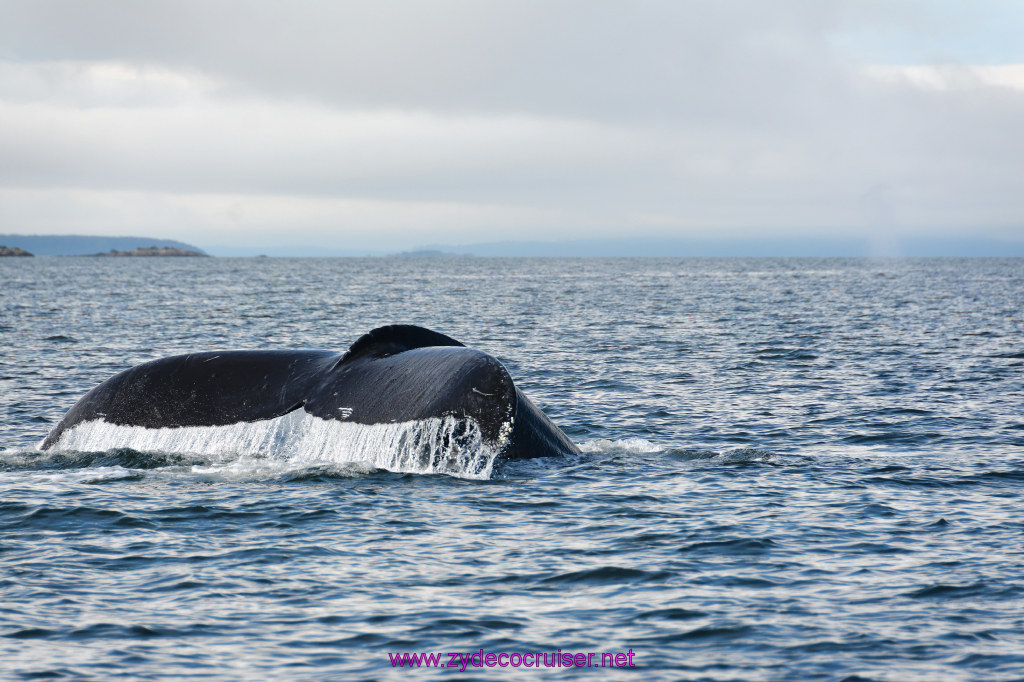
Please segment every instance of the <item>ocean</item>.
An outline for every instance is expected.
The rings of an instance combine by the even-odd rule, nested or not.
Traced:
[[[1024,259],[170,259],[37,258],[0,260],[0,678],[400,680],[429,673],[462,679],[779,680],[1003,680],[1024,678]],[[38,450],[39,443],[81,395],[110,376],[140,362],[181,353],[226,349],[343,349],[373,327],[394,323],[425,325],[499,358],[521,389],[578,444],[583,454],[437,472],[390,464],[373,447],[313,452],[300,446],[244,448],[228,432],[214,450],[194,452],[166,440],[140,449]]]

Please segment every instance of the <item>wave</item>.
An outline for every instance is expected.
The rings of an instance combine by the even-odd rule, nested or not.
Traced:
[[[703,448],[686,448],[666,447],[638,437],[617,440],[597,439],[580,444],[581,451],[586,454],[664,454],[678,460],[710,460],[723,464],[774,463],[778,462],[778,455],[770,450],[748,447],[722,451]]]
[[[588,441],[579,445],[581,452],[591,454],[635,454],[654,453],[663,451],[662,447],[642,438],[633,437],[619,440],[597,439]]]
[[[474,419],[447,417],[396,423],[368,425],[322,419],[298,410],[274,419],[217,426],[158,428],[112,424],[101,420],[81,423],[70,429],[48,451],[4,451],[0,464],[2,470],[34,470],[36,476],[70,479],[77,482],[99,483],[140,477],[145,470],[160,470],[162,475],[233,481],[292,480],[362,476],[383,470],[396,473],[443,474],[459,478],[482,480],[509,475],[511,462],[500,461],[500,449],[485,441]],[[775,463],[778,455],[766,450],[747,448],[726,451],[671,447],[636,436],[622,439],[595,439],[577,443],[587,462],[595,455],[662,456],[681,461],[706,460],[723,464]],[[553,463],[560,470],[564,464],[538,460],[515,461],[512,475],[528,475],[533,468],[546,472]],[[579,464],[578,458],[569,458],[569,464]]]

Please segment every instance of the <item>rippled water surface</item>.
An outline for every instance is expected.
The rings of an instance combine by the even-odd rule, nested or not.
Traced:
[[[1001,680],[1024,677],[1024,260],[870,260],[140,259],[49,258],[0,260],[0,672],[5,677],[284,679],[407,679],[411,672],[392,668],[389,652],[634,652],[634,669],[561,668],[558,676],[615,679]],[[343,350],[364,332],[387,323],[414,323],[435,329],[500,358],[522,389],[584,450],[578,457],[497,464],[487,479],[386,471],[370,461],[330,462],[293,452],[38,451],[36,446],[79,396],[114,373],[146,360],[196,350],[318,348]],[[538,679],[551,671],[523,667],[469,667],[460,679]]]

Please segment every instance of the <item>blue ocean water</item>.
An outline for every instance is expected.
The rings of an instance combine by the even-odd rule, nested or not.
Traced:
[[[48,258],[0,260],[0,674],[5,678],[407,679],[413,672],[392,666],[389,652],[633,652],[634,668],[560,668],[559,676],[614,679],[999,680],[1024,677],[1024,259],[847,260],[813,259],[141,259]],[[148,451],[40,452],[36,446],[79,396],[116,372],[146,360],[196,350],[319,348],[342,350],[364,332],[387,323],[413,323],[435,329],[500,358],[522,389],[582,448],[582,456],[498,464],[487,478],[386,471],[365,460],[328,462],[293,452],[201,453]],[[534,667],[470,667],[458,679],[538,679]]]

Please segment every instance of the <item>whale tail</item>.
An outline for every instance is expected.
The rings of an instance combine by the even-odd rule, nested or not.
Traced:
[[[493,357],[439,333],[412,325],[393,325],[377,328],[359,338],[343,355],[328,351],[231,351],[196,353],[160,359],[128,369],[100,384],[80,399],[39,446],[45,450],[58,443],[65,432],[79,425],[97,422],[150,429],[219,426],[275,420],[301,408],[309,415],[324,420],[369,425],[395,424],[429,420],[472,420],[484,443],[502,456],[515,459],[577,452],[575,445],[515,385],[506,368]],[[114,443],[111,447],[132,447],[126,443]]]

